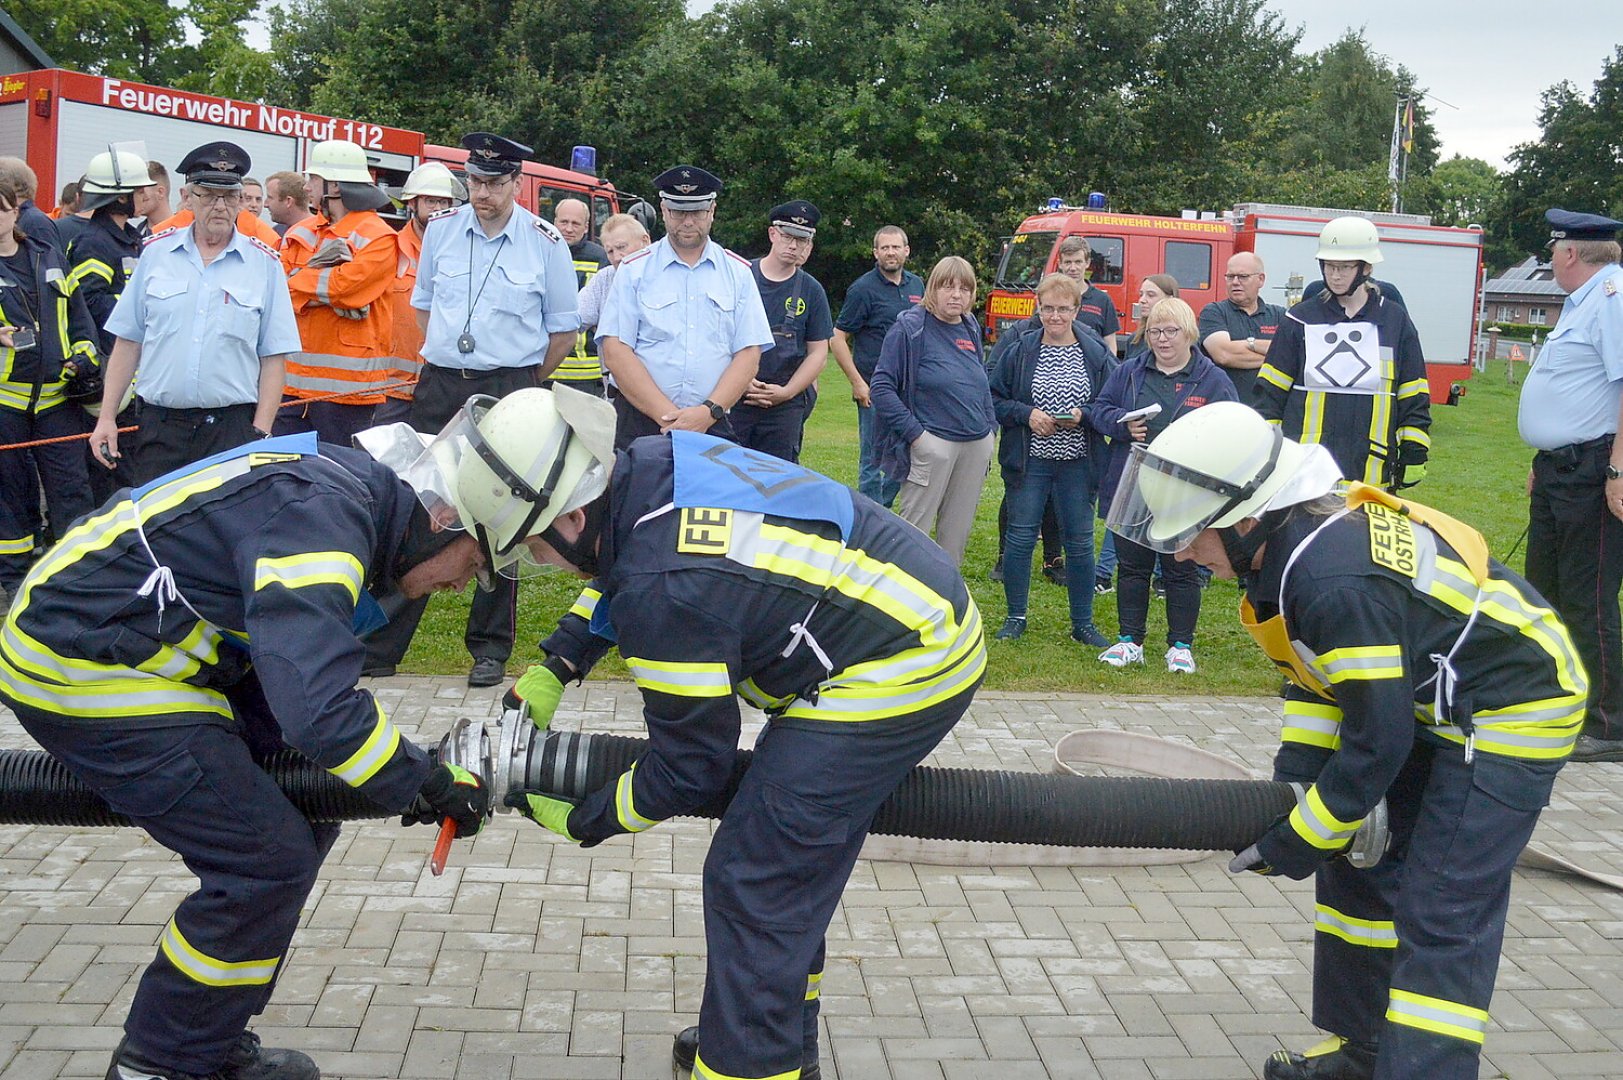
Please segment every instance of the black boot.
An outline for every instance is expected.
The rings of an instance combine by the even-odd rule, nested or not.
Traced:
[[[1373,1080],[1377,1050],[1374,1044],[1353,1042],[1337,1037],[1332,1037],[1302,1053],[1280,1050],[1275,1052],[1264,1065],[1264,1080]]]
[[[320,1080],[321,1072],[310,1057],[298,1051],[286,1049],[263,1048],[256,1033],[244,1031],[230,1053],[225,1064],[217,1074],[221,1080]]]
[[[698,1048],[698,1026],[692,1026],[682,1030],[673,1039],[672,1057],[675,1064],[682,1069],[691,1070],[696,1059]],[[803,1066],[800,1075],[801,1080],[820,1080],[820,1064],[814,1063],[808,1066]]]
[[[126,1040],[121,1040],[115,1051],[104,1080],[216,1080],[218,1073],[209,1075],[186,1073],[166,1068],[148,1061],[126,1048]]]

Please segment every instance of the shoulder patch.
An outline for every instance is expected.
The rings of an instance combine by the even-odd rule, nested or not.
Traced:
[[[178,231],[178,227],[170,227],[153,234],[146,238],[143,242],[143,247],[147,246],[159,240],[172,235]]]
[[[1604,296],[1612,297],[1619,294],[1619,278],[1615,277],[1611,277],[1604,282],[1603,289]]]
[[[431,215],[429,220],[432,221],[452,216],[458,213],[460,207],[452,206],[436,212]]]
[[[265,254],[280,261],[280,252],[257,237],[250,234],[243,234],[250,244],[255,247]]]
[[[563,242],[563,237],[553,224],[538,216],[534,220],[535,229],[549,242]]]
[[[644,259],[650,255],[652,251],[652,245],[622,259],[621,267],[631,264]]]
[[[1371,502],[1362,506],[1369,521],[1370,555],[1374,563],[1411,578],[1416,576],[1418,568],[1418,552],[1412,524],[1406,515],[1378,503]]]

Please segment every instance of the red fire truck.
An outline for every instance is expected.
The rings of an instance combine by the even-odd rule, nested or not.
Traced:
[[[111,142],[143,142],[148,156],[173,170],[189,151],[212,138],[227,139],[244,147],[252,161],[253,174],[262,179],[275,171],[302,171],[311,144],[333,138],[350,139],[366,149],[379,181],[399,187],[413,167],[425,160],[441,160],[458,172],[468,153],[464,149],[429,144],[419,132],[56,69],[0,76],[0,146],[25,158],[39,177],[38,205],[50,210],[62,185],[79,177],[92,156],[106,150]],[[584,173],[526,162],[518,198],[521,204],[549,219],[557,199],[579,197],[592,207],[594,225],[621,209],[624,196],[608,181]]]
[[[1122,214],[1100,209],[1059,205],[1025,219],[1005,244],[987,306],[986,325],[993,336],[1006,324],[1028,318],[1034,309],[1034,288],[1043,275],[1057,268],[1059,243],[1070,236],[1085,236],[1091,250],[1091,281],[1113,299],[1122,317],[1123,338],[1135,332],[1139,313],[1133,309],[1144,277],[1165,272],[1179,282],[1180,294],[1198,314],[1206,303],[1226,297],[1222,276],[1229,256],[1240,251],[1253,251],[1263,259],[1269,281],[1262,299],[1288,307],[1299,300],[1304,286],[1320,278],[1316,257],[1317,236],[1324,223],[1337,216],[1359,214],[1377,223],[1384,258],[1375,275],[1401,289],[1425,350],[1433,402],[1450,401],[1452,385],[1470,376],[1480,313],[1483,239],[1481,229],[1434,226],[1426,216],[1249,203],[1224,214],[1175,217]]]

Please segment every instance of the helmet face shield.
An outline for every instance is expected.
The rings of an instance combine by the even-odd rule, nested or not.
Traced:
[[[1156,455],[1152,446],[1134,444],[1106,520],[1106,528],[1133,542],[1157,552],[1171,554],[1187,548],[1199,534],[1255,496],[1275,470],[1284,440],[1278,427],[1273,427],[1266,460],[1258,462],[1245,484],[1238,484]]]

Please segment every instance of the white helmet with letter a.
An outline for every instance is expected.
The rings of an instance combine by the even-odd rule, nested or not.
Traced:
[[[466,530],[479,540],[489,569],[516,578],[522,562],[536,567],[525,540],[546,534],[558,517],[594,502],[605,492],[614,461],[615,410],[607,401],[567,387],[521,389],[499,400],[485,395],[472,396],[413,463],[400,471],[440,527]],[[547,537],[556,549],[562,541]]]
[[[410,173],[400,194],[401,201],[409,201],[420,196],[447,198],[457,203],[466,202],[467,190],[444,163],[430,160],[419,165]]]
[[[1107,528],[1136,543],[1163,553],[1182,551],[1206,528],[1221,528],[1329,493],[1343,479],[1332,457],[1323,446],[1297,444],[1250,408],[1236,402],[1218,402],[1199,408],[1177,419],[1149,444],[1135,444],[1107,517]]]
[[[1320,261],[1361,262],[1372,265],[1382,262],[1378,230],[1373,222],[1364,217],[1350,215],[1332,219],[1321,230],[1318,248],[1315,258]]]

